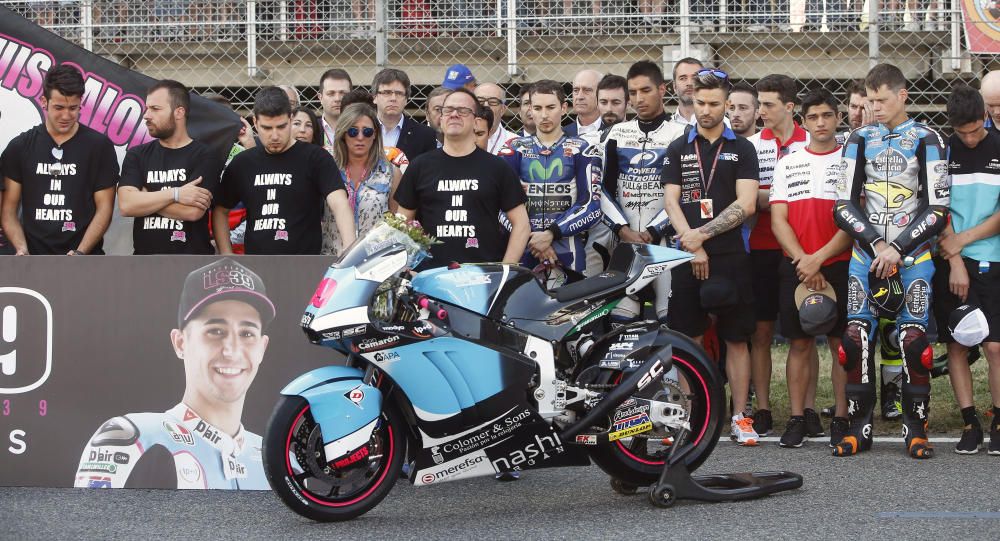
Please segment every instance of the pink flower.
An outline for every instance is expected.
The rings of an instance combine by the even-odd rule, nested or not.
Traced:
[[[415,228],[422,228],[422,227],[419,221],[415,219],[409,222],[408,221],[408,225]]]

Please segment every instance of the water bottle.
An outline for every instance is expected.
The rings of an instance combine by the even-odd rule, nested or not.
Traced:
[[[988,261],[980,261],[978,265],[978,270],[979,274],[986,274],[989,272],[990,266],[990,262]]]

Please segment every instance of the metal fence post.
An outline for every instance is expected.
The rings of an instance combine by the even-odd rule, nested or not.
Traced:
[[[378,69],[380,70],[386,67],[388,62],[388,42],[387,38],[388,30],[387,18],[388,8],[387,4],[389,0],[375,0],[375,62]]]
[[[869,45],[868,49],[869,63],[869,67],[873,67],[879,63],[879,36],[879,6],[880,0],[869,0],[869,10],[868,14],[869,20],[868,32],[869,36]]]
[[[681,0],[680,5],[680,54],[681,58],[691,57],[690,1],[691,0]]]
[[[951,0],[951,19],[950,23],[951,51],[950,67],[952,71],[957,72],[961,71],[962,67],[961,49],[962,21],[962,9],[959,0]]]
[[[94,38],[93,25],[93,0],[82,0],[80,7],[81,39],[81,46],[88,51],[92,51]]]
[[[512,79],[521,74],[518,65],[517,32],[516,7],[514,0],[508,0],[506,13],[507,23],[507,54],[508,64],[507,68],[508,76]]]
[[[257,63],[257,28],[256,5],[256,0],[247,0],[246,7],[246,15],[247,63],[247,73],[249,78],[257,78],[259,74],[259,69]]]

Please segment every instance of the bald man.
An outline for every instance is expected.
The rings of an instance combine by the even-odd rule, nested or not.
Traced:
[[[1000,70],[995,70],[987,73],[982,82],[980,91],[984,101],[989,118],[988,123],[993,130],[1000,131],[1000,98]]]
[[[284,91],[288,97],[293,111],[299,107],[300,103],[299,94],[297,90],[294,86],[288,85],[278,85],[278,87]]]
[[[597,99],[597,86],[604,75],[594,70],[586,69],[577,73],[573,80],[572,97],[573,110],[577,117],[575,121],[569,125],[564,127],[564,133],[568,136],[580,136],[588,133],[600,131],[602,127],[600,114]]]
[[[480,104],[491,109],[493,113],[493,122],[490,129],[486,150],[491,154],[497,155],[505,148],[507,143],[518,135],[505,129],[502,124],[502,120],[507,111],[506,100],[506,91],[498,85],[493,83],[482,83],[475,88],[474,93]]]

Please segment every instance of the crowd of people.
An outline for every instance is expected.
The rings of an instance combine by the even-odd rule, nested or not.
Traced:
[[[984,430],[973,400],[970,360],[981,348],[988,363],[992,407],[988,453],[1000,455],[1000,326],[992,326],[1000,311],[1000,72],[989,72],[978,91],[961,83],[951,89],[946,110],[952,134],[947,140],[907,113],[908,81],[895,65],[878,64],[840,100],[824,89],[801,93],[794,78],[770,73],[751,85],[690,57],[675,62],[669,82],[657,62],[636,61],[623,76],[584,70],[575,75],[568,97],[561,82],[545,80],[521,87],[518,133],[503,128],[510,98],[499,84],[478,81],[466,65],[452,65],[426,101],[426,125],[405,114],[412,83],[401,69],[384,69],[375,75],[369,90],[356,87],[346,70],[330,69],[319,77],[320,115],[301,106],[294,87],[261,87],[226,164],[187,132],[191,93],[180,82],[163,80],[150,87],[144,120],[153,141],[127,151],[120,171],[110,140],[78,122],[85,81],[71,64],[52,67],[44,81],[44,122],[14,138],[0,156],[3,184],[0,249],[12,254],[98,255],[114,209],[132,218],[135,254],[339,254],[389,211],[417,221],[439,241],[422,267],[497,261],[531,267],[550,287],[606,272],[616,244],[658,244],[688,251],[693,259],[658,278],[611,314],[615,324],[651,318],[702,343],[706,334],[718,337],[732,400],[731,438],[740,445],[755,445],[774,428],[770,403],[772,342],[777,332],[790,341],[786,378],[791,412],[779,445],[796,449],[807,439],[828,437],[816,403],[819,362],[817,336],[830,347],[835,404],[830,408],[829,442],[834,456],[851,456],[870,448],[880,378],[883,416],[902,420],[906,451],[912,458],[930,458],[934,451],[927,434],[931,376],[947,369],[965,425],[955,452],[974,454],[984,445]],[[931,341],[933,319],[938,341],[947,344],[947,359],[936,366]],[[882,351],[881,377],[876,372],[876,345]],[[677,101],[676,110],[665,109],[671,90]]]

